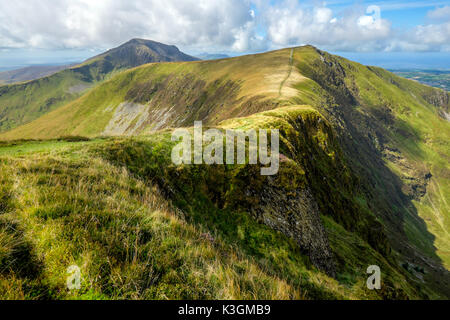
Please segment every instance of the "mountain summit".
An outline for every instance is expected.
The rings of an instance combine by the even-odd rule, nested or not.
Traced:
[[[143,64],[157,62],[195,61],[199,60],[180,51],[176,46],[163,44],[155,41],[140,39],[133,39],[120,46],[112,49],[102,54],[87,60],[88,63],[103,59],[111,63],[116,67],[125,68],[135,67]]]
[[[148,63],[159,62],[170,62],[193,61],[198,59],[183,53],[176,47],[148,40],[138,39],[132,39],[124,44],[87,60],[83,63],[42,78],[27,82],[14,84],[6,86],[0,86],[0,132],[11,129],[34,120],[47,113],[74,100],[79,97],[94,85],[108,78],[114,73]],[[22,81],[27,79],[22,77]],[[27,95],[22,94],[27,91]]]

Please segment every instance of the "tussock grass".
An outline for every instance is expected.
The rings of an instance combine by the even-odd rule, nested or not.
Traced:
[[[3,188],[8,185],[8,191],[2,190],[2,196],[10,199],[7,206],[2,207],[0,226],[0,297],[7,299],[25,298],[30,299],[48,298],[59,299],[83,298],[94,299],[295,299],[303,297],[300,289],[268,273],[236,248],[225,244],[221,239],[194,225],[189,224],[160,194],[156,187],[152,187],[130,176],[125,169],[115,167],[101,159],[86,159],[72,160],[59,156],[33,156],[26,159],[3,159],[0,169],[3,177],[11,177],[2,181]],[[70,292],[66,289],[66,268],[71,265],[78,265],[82,271],[82,290]]]
[[[2,274],[23,289],[15,292],[3,281],[5,296],[30,298],[47,297],[69,298],[61,278],[68,263],[80,263],[89,283],[77,297],[96,298],[182,298],[232,297],[249,298],[271,297],[284,298],[394,298],[441,297],[446,285],[439,283],[439,268],[427,263],[429,257],[448,268],[449,258],[449,123],[439,115],[442,108],[448,107],[447,93],[405,80],[379,68],[366,67],[307,46],[223,60],[146,65],[118,74],[78,99],[24,126],[0,135],[1,139],[37,139],[67,137],[59,140],[2,142],[0,154],[5,183],[1,190],[1,211],[5,226],[18,225],[16,234],[7,233],[8,227],[3,227],[6,260],[11,260],[15,248],[30,248],[30,259],[40,272],[35,278],[20,277],[20,270]],[[167,165],[170,131],[162,131],[149,137],[96,139],[113,119],[116,108],[126,100],[142,104],[146,119],[130,119],[130,134],[148,134],[163,128],[191,126],[194,120],[204,119],[207,125],[219,125],[222,129],[277,128],[284,130],[282,151],[296,160],[289,162],[297,169],[279,179],[281,185],[308,183],[324,217],[332,246],[339,260],[337,280],[333,280],[314,269],[290,241],[274,231],[256,224],[246,212],[227,210],[217,200],[227,175],[219,170],[171,168]],[[388,290],[380,293],[366,293],[362,266],[375,260],[388,270]],[[419,278],[397,267],[417,254],[428,267]],[[167,191],[179,196],[173,204],[188,210],[181,217],[157,190],[156,185],[168,187]],[[422,277],[433,290],[419,287]],[[155,197],[155,208],[146,202],[146,197]],[[249,183],[243,174],[239,183]],[[147,238],[145,231],[156,236]],[[203,190],[192,192],[199,185]],[[385,230],[391,241],[382,235]]]

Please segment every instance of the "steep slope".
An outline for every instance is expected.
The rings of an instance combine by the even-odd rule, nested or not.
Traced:
[[[170,46],[148,40],[134,39],[116,48],[112,49],[103,54],[88,60],[82,64],[59,72],[50,76],[24,83],[0,86],[0,132],[12,129],[20,125],[31,121],[76,99],[89,89],[117,72],[151,62],[182,61],[191,61],[197,59],[181,53],[175,46]]]
[[[379,68],[367,67],[319,51],[315,51],[303,59],[298,66],[301,72],[313,80],[320,96],[315,104],[334,125],[340,137],[341,142],[354,171],[360,178],[368,200],[367,205],[384,223],[393,246],[401,255],[402,265],[414,277],[431,284],[440,282],[448,293],[449,284],[450,250],[449,251],[450,210],[448,206],[450,195],[450,169],[448,165],[450,158],[450,124],[446,118],[449,106],[449,96],[448,92],[421,85],[415,82],[403,79]]]
[[[53,138],[66,135],[152,135],[158,141],[150,144],[127,139],[103,150],[102,157],[143,179],[154,181],[178,207],[189,213],[194,222],[218,229],[232,239],[240,237],[226,228],[233,219],[222,221],[218,218],[234,212],[246,212],[254,220],[282,234],[295,242],[301,253],[309,258],[314,266],[364,295],[362,275],[368,264],[379,264],[387,275],[387,290],[380,295],[385,298],[418,297],[442,298],[450,296],[449,269],[450,174],[448,165],[450,158],[449,94],[396,76],[379,68],[367,67],[307,46],[224,60],[145,65],[119,74],[75,101],[15,130],[0,135],[1,139],[34,138]],[[261,181],[248,169],[224,172],[219,168],[171,168],[166,161],[171,137],[163,139],[159,130],[172,127],[191,127],[194,120],[203,120],[204,124],[221,128],[283,128],[283,154],[286,158],[286,170],[273,181]],[[310,237],[323,239],[315,247],[304,237],[305,233],[288,222],[277,224],[285,217],[295,217],[294,221],[314,221]],[[253,199],[233,198],[233,189],[240,195],[254,195]],[[239,246],[254,242],[251,237],[244,236]],[[307,214],[315,211],[322,222]],[[325,228],[328,240],[321,236],[321,228]],[[330,247],[333,252],[331,263],[327,253]]]
[[[0,136],[2,138],[48,138],[72,134],[94,136],[103,134],[108,135],[116,135],[146,133],[172,126],[192,126],[194,119],[204,120],[209,125],[229,118],[248,115],[260,111],[269,110],[281,105],[280,98],[294,97],[298,92],[289,86],[302,80],[302,76],[294,70],[289,79],[281,89],[280,85],[292,69],[289,63],[289,51],[282,50],[264,54],[221,60],[184,63],[153,64],[128,71],[114,77],[79,99],[31,123]]]
[[[395,234],[396,242],[406,237],[431,258],[438,255],[448,270],[450,266],[449,236],[450,224],[450,208],[447,203],[450,196],[449,182],[450,170],[448,165],[450,158],[450,123],[446,117],[450,101],[448,92],[421,85],[398,77],[380,68],[367,67],[317,51],[318,55],[309,55],[299,65],[300,70],[321,86],[322,105],[315,105],[326,114],[340,133],[342,144],[360,177],[365,180],[364,184],[374,186],[373,207],[391,228],[391,234]],[[408,263],[429,263],[415,255]],[[401,216],[404,226],[399,231],[398,220]]]
[[[175,166],[169,161],[172,145],[170,130],[147,137],[104,139],[81,142],[54,141],[17,143],[7,143],[0,147],[1,210],[0,223],[0,296],[4,298],[51,299],[79,298],[100,299],[202,299],[206,298],[260,299],[397,299],[426,297],[419,287],[407,281],[406,271],[392,265],[381,230],[372,232],[372,247],[358,233],[367,239],[367,227],[374,228],[378,223],[364,212],[356,212],[351,202],[342,197],[352,186],[348,186],[336,197],[335,204],[352,212],[346,217],[322,216],[313,194],[317,188],[308,180],[324,172],[309,172],[314,163],[320,163],[320,170],[327,170],[329,180],[352,180],[331,128],[318,112],[307,106],[294,106],[225,122],[220,128],[278,127],[282,133],[284,159],[276,178],[259,176],[259,166],[251,165],[221,166]],[[383,291],[366,289],[366,269],[368,264],[378,264],[383,269]],[[81,290],[68,291],[65,286],[67,275],[66,270],[69,265],[80,265],[83,280]],[[351,232],[342,227],[342,219],[356,222],[356,232]],[[310,153],[313,158],[307,160],[301,152]]]

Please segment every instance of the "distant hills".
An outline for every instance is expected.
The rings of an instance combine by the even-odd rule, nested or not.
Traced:
[[[182,53],[177,47],[167,45],[153,41],[140,39],[133,39],[122,45],[90,59],[79,65],[54,73],[49,76],[18,84],[0,86],[0,132],[11,129],[35,119],[81,96],[87,89],[108,78],[114,73],[148,63],[157,62],[194,61],[199,59]],[[30,71],[36,75],[36,69],[26,71],[9,73],[9,79],[12,73],[17,78],[22,74],[23,79],[30,76]]]
[[[37,66],[30,66],[18,69],[0,72],[0,84],[10,84],[19,82],[23,82],[38,79],[50,75],[70,67],[71,66],[65,65],[52,66],[50,65],[39,65]]]
[[[202,53],[197,55],[195,55],[199,58],[203,60],[213,60],[229,58],[231,56],[229,56],[225,54],[214,54],[206,53]]]
[[[450,71],[432,70],[424,70],[410,69],[412,70],[404,69],[399,70],[390,70],[400,76],[404,77],[408,79],[414,80],[427,85],[443,89],[450,92]]]
[[[105,61],[116,69],[122,69],[135,67],[144,64],[154,62],[164,62],[187,61],[195,61],[199,59],[183,53],[175,46],[168,45],[149,40],[139,39],[132,39],[124,44],[97,56],[87,60],[84,64],[91,64],[97,61]]]

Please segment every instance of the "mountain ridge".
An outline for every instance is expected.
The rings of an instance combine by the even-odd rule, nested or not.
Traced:
[[[80,64],[41,78],[22,83],[0,86],[0,132],[11,129],[20,125],[31,121],[79,97],[90,88],[100,83],[114,74],[129,68],[133,68],[139,65],[153,62],[188,61],[192,61],[197,59],[181,52],[174,46],[170,46],[149,40],[133,39],[118,47],[109,50]],[[23,92],[28,92],[24,96]]]
[[[200,59],[182,53],[175,45],[167,45],[156,41],[137,38],[135,38],[115,48],[109,50],[101,54],[88,59],[83,63],[89,63],[100,59],[104,59],[111,62],[119,68],[131,68],[148,63],[155,62],[165,62],[188,61],[196,61]]]
[[[92,141],[97,144],[93,154],[141,179],[155,183],[183,214],[186,219],[233,241],[259,259],[270,260],[274,269],[281,268],[280,261],[291,268],[287,279],[295,282],[295,249],[288,249],[283,259],[272,261],[263,246],[275,238],[274,230],[287,238],[273,247],[294,241],[296,247],[319,270],[328,272],[336,281],[352,288],[352,294],[362,297],[372,294],[385,298],[441,298],[449,296],[449,216],[450,172],[448,166],[450,154],[450,123],[443,114],[448,111],[450,98],[447,92],[401,78],[380,68],[365,66],[309,46],[305,46],[222,60],[143,65],[117,74],[76,100],[26,125],[0,135],[0,139],[34,138],[53,139],[64,136],[116,136]],[[204,125],[220,129],[280,129],[283,160],[278,177],[265,179],[255,174],[258,170],[251,166],[225,168],[221,166],[177,167],[170,164],[171,130],[178,127],[191,127],[195,120],[202,120]],[[377,293],[366,293],[363,278],[368,263],[381,265],[386,274],[385,291]],[[329,247],[324,237],[319,248],[311,243],[312,234],[321,234],[322,226],[326,231]],[[334,257],[330,259],[325,248],[331,248]],[[312,211],[321,219],[308,217]],[[321,278],[326,283],[336,283],[328,278]],[[299,227],[292,220],[298,221],[304,221]],[[309,229],[305,220],[313,224]]]

